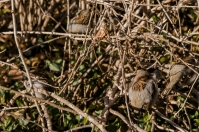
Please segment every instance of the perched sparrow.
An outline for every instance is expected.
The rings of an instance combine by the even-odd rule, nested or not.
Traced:
[[[46,95],[45,95],[41,93],[39,93],[38,89],[44,89],[47,87],[41,82],[46,82],[44,78],[40,78],[36,76],[37,77],[34,76],[32,80],[33,88],[35,95],[35,97],[43,99],[46,99]],[[25,85],[26,89],[30,89],[30,85],[28,80],[25,80],[24,83],[24,87]],[[33,95],[34,95],[32,91],[31,93]],[[30,75],[33,76],[33,74]]]
[[[157,70],[154,74],[152,78],[149,73],[146,71],[142,70],[138,70],[135,77],[132,80],[132,82],[129,88],[128,94],[131,105],[134,107],[135,111],[135,112],[140,109],[142,108],[146,108],[144,109],[148,110],[148,108],[154,105],[157,99],[158,95],[158,89],[156,81],[157,80],[159,76],[159,72]]]
[[[164,69],[165,72],[169,75],[169,79],[170,81],[168,85],[166,87],[161,94],[162,98],[163,97],[168,94],[169,94],[169,93],[176,83],[178,83],[182,77],[182,76],[187,75],[192,71],[186,67],[186,66],[182,64],[170,65],[172,64],[168,64],[164,66],[167,68],[171,67],[169,68],[171,69]]]
[[[108,27],[106,23],[106,22],[103,21],[101,24],[99,29],[97,33],[94,38],[94,41],[97,40],[99,41],[105,39],[105,36],[106,38],[109,34],[108,33]]]
[[[90,11],[88,10],[81,10],[78,14],[77,12],[77,16],[72,19],[69,25],[69,32],[74,33],[86,33],[89,20],[90,16]]]

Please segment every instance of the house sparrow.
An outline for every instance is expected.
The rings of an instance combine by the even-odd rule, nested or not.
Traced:
[[[166,67],[169,66],[167,67],[171,66],[170,70],[167,71],[170,77],[169,78],[170,82],[169,83],[163,91],[162,91],[161,95],[162,97],[168,94],[169,94],[169,93],[173,87],[182,77],[182,76],[186,74],[185,70],[186,68],[186,66],[184,65],[166,65]]]
[[[161,94],[162,97],[169,94],[169,93],[174,86],[175,84],[176,86],[177,82],[180,87],[184,87],[192,85],[195,80],[197,77],[197,73],[194,72],[188,67],[181,62],[178,64],[167,64],[162,68],[158,68],[164,72],[166,72],[169,77],[169,83],[166,87]],[[190,67],[192,67],[194,69],[191,65],[195,65],[194,66],[198,65],[198,61],[193,57],[189,56],[190,57],[183,58],[183,61],[187,63],[189,65],[190,63]],[[196,71],[198,70],[196,69],[195,69]]]
[[[132,80],[132,82],[129,88],[128,94],[130,102],[130,103],[134,108],[136,113],[137,111],[138,110],[142,108],[146,108],[144,109],[148,110],[148,108],[154,105],[157,99],[158,95],[158,89],[157,84],[156,82],[159,77],[159,71],[155,71],[153,77],[146,71],[142,70],[138,70],[135,77]]]
[[[47,81],[43,78],[39,78],[38,76],[34,76],[32,73],[31,75],[33,79],[32,80],[33,88],[35,95],[35,97],[43,99],[46,99],[47,98],[46,95],[45,95],[41,93],[39,93],[38,89],[44,89],[47,87],[41,82],[45,82]],[[24,86],[27,87],[25,88],[29,90],[30,89],[30,85],[28,80],[25,80],[24,82]],[[33,95],[34,95],[32,91],[31,93]]]
[[[73,18],[72,19],[69,25],[69,32],[72,33],[86,33],[88,24],[89,23],[90,15],[90,11],[88,10],[81,10],[78,14],[77,12],[77,16]]]

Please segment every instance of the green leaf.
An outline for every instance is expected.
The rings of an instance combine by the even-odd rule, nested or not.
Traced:
[[[51,62],[48,60],[45,61],[46,65],[50,65]]]
[[[88,119],[86,118],[84,118],[83,124],[86,125],[88,123]]]
[[[120,125],[119,120],[117,117],[113,123],[110,123],[115,126],[119,126]]]
[[[55,62],[55,63],[60,64],[61,64],[62,60],[61,57],[59,60],[58,58]]]
[[[176,118],[174,116],[173,114],[170,118],[172,121]]]
[[[17,106],[22,107],[23,105],[22,101],[19,99],[17,99],[16,102]]]
[[[29,122],[27,120],[19,119],[18,120],[20,125],[22,126],[26,126]]]
[[[42,38],[39,38],[38,41],[38,43],[40,43],[44,42]]]
[[[184,101],[184,98],[180,97],[182,96],[177,96],[177,101],[182,102]]]
[[[0,104],[6,103],[5,102],[5,93],[0,96],[1,97],[0,100]]]
[[[195,121],[197,125],[198,127],[199,125],[199,119],[195,119]]]
[[[65,128],[68,124],[68,120],[64,120],[63,125]]]
[[[143,120],[145,124],[147,122],[149,117],[150,117],[150,115],[147,111],[144,115],[144,120]]]
[[[6,47],[5,45],[1,45],[0,47],[0,51],[2,51],[7,48]]]
[[[70,61],[70,64],[74,64],[76,62],[74,61]]]
[[[195,13],[193,9],[191,9],[190,13],[191,11],[191,16],[192,16],[194,20],[193,21],[197,19],[197,15]]]
[[[1,89],[0,90],[0,95],[3,94],[5,94],[5,91]]]
[[[59,66],[55,63],[50,63],[49,66],[50,70],[54,71],[59,72],[60,70]]]
[[[68,120],[72,120],[70,113],[69,115],[68,113],[67,118]]]
[[[189,115],[189,116],[192,120],[195,116],[193,115]]]
[[[199,114],[198,111],[196,111],[195,114],[196,118]]]
[[[168,59],[165,57],[161,57],[160,60],[161,63],[163,63]]]
[[[0,11],[0,15],[6,14],[7,12],[7,10],[5,9],[1,9]]]
[[[13,121],[12,123],[7,129],[7,131],[11,131],[10,132],[16,129],[18,125],[19,124],[15,124]]]
[[[98,74],[99,73],[95,72],[93,78],[94,79],[98,78]]]
[[[72,85],[75,86],[78,84],[78,79],[74,81]]]
[[[79,67],[79,71],[81,71],[85,69],[85,65],[82,65]]]
[[[7,127],[10,125],[13,120],[12,116],[11,118],[10,116],[8,119],[4,121],[4,126]]]
[[[98,115],[100,115],[102,111],[102,110],[99,110],[94,112]]]
[[[153,21],[158,22],[159,18],[158,20],[158,17],[155,15],[152,16]]]
[[[35,112],[32,112],[32,116],[35,120],[36,118],[37,112],[33,111]]]
[[[75,119],[80,122],[82,118],[80,115],[76,115]]]

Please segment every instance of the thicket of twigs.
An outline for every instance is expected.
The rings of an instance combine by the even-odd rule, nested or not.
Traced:
[[[137,131],[199,131],[199,110],[198,67],[197,63],[198,59],[198,52],[199,8],[196,0],[111,0],[30,0],[0,0],[0,96],[0,131],[65,131],[69,130],[84,131],[126,131],[130,130]],[[158,99],[155,106],[148,111],[142,110],[140,112],[139,118],[136,122],[132,113],[132,108],[129,104],[128,98],[125,93],[129,86],[130,81],[138,69],[142,69],[152,72],[157,69],[161,71],[161,78],[158,82],[159,94]],[[71,19],[75,16],[79,10],[90,8],[91,13],[88,32],[85,34],[73,34],[68,32],[67,28]],[[167,95],[161,96],[163,91],[171,81],[169,69],[165,70],[165,66],[169,64],[174,64],[184,65],[191,75],[185,72]],[[24,80],[29,81],[35,79],[34,75],[38,80],[41,77],[45,78],[47,90],[39,90],[49,98],[37,98],[29,93],[33,90],[26,90],[24,84]],[[95,36],[103,19],[108,25],[108,34],[105,40],[100,40],[94,43],[92,41]]]

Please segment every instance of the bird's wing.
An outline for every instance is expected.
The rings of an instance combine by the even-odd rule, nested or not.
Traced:
[[[182,65],[175,65],[171,68],[170,73],[170,81],[166,88],[164,89],[161,95],[162,97],[168,94],[176,83],[180,80],[182,76],[186,74],[184,70],[185,70],[186,66]]]
[[[159,94],[158,90],[158,86],[156,81],[152,79],[150,79],[147,83],[146,87],[144,88],[146,88],[148,93],[148,97],[150,100],[150,106],[149,107],[153,106],[157,100],[158,96],[158,92]]]

